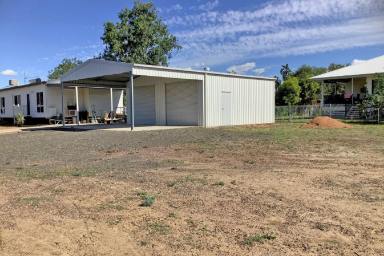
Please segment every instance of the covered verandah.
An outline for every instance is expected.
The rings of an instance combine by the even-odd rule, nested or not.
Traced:
[[[366,96],[373,93],[376,76],[384,73],[384,55],[372,59],[354,64],[335,70],[313,77],[311,78],[321,83],[321,103],[322,105],[326,104],[339,103],[349,104],[353,106],[358,103]],[[337,99],[327,98],[327,94],[336,95],[340,95],[341,97]],[[336,102],[331,102],[332,100],[336,100]]]
[[[338,78],[319,80],[321,83],[321,104],[346,104],[355,105],[361,102],[367,95],[372,94],[372,77],[368,76],[357,76],[355,77],[350,77]]]

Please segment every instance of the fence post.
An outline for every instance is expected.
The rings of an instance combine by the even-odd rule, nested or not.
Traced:
[[[291,111],[291,104],[288,104],[288,108],[289,122],[293,121],[292,120]]]
[[[332,104],[329,104],[330,108],[330,116],[332,119]]]
[[[378,113],[378,124],[380,124],[380,108],[377,109]]]

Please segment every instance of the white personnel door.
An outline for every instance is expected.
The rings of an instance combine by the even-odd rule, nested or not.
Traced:
[[[222,125],[227,126],[232,124],[232,120],[231,115],[232,117],[231,104],[231,99],[232,93],[227,91],[222,91],[221,104],[222,102],[221,109],[221,113]]]

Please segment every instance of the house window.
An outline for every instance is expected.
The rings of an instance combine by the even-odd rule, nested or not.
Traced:
[[[5,99],[6,98],[2,97],[0,99],[0,114],[5,114]]]
[[[21,104],[21,96],[19,95],[14,95],[14,106],[20,106]]]
[[[43,113],[44,111],[44,105],[43,92],[38,92],[37,94],[36,92],[37,108],[37,112],[39,113]]]

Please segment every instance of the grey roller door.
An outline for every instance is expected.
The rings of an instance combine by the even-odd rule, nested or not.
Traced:
[[[153,125],[156,123],[155,102],[155,87],[153,86],[139,86],[134,88],[134,92],[135,96],[134,100],[135,106],[135,123],[139,125]]]
[[[170,84],[166,85],[166,109],[167,125],[198,125],[198,106],[197,87],[195,84],[188,82],[190,83],[186,83]]]

